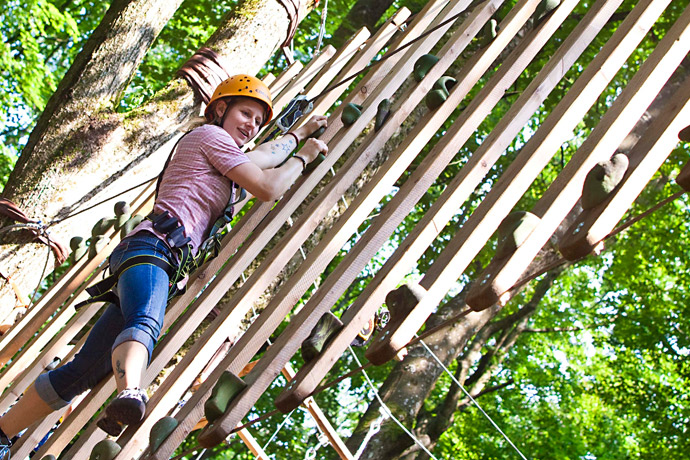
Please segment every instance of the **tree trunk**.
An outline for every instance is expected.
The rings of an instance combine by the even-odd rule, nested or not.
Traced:
[[[58,220],[91,200],[97,201],[115,193],[105,189],[117,181],[116,191],[127,188],[128,184],[118,180],[172,138],[179,127],[198,112],[200,103],[184,80],[176,78],[142,107],[125,114],[116,113],[113,108],[142,57],[179,2],[124,0],[116,1],[77,58],[42,115],[3,193],[3,197],[15,201],[28,216],[47,222]],[[276,0],[242,0],[206,44],[224,58],[231,72],[255,74],[287,36],[289,21],[285,8]],[[35,288],[45,260],[45,248],[32,244],[23,231],[3,235],[0,253],[2,267],[26,293]],[[74,219],[68,219],[51,227],[51,237],[64,242],[74,235],[88,236],[88,230],[102,214],[113,212],[97,208]],[[0,291],[0,306],[12,308],[15,296],[6,285]],[[303,1],[300,18],[313,8],[313,0]],[[129,183],[142,181],[137,177]]]

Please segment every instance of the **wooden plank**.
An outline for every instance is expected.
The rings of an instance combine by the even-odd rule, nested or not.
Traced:
[[[59,283],[45,295],[39,301],[34,307],[30,308],[25,316],[13,327],[4,334],[0,340],[0,366],[6,364],[19,349],[26,344],[48,319],[97,268],[109,253],[108,250],[114,248],[117,243],[110,244],[91,259],[85,256],[77,262],[73,268],[69,270],[70,275],[60,279]],[[133,204],[132,208],[138,208],[147,195],[151,193],[156,184],[149,184]],[[119,232],[115,237],[119,243]]]
[[[276,79],[276,80],[269,85],[269,89],[270,89],[273,97],[277,96],[285,89],[292,79],[293,79],[301,72],[304,67],[301,61],[296,61],[289,65]]]
[[[273,212],[279,213],[284,211],[288,203],[293,202],[301,203],[308,193],[320,178],[330,167],[329,161],[334,162],[369,120],[360,118],[357,123],[343,134],[338,133],[335,148],[332,148],[325,162],[314,172],[305,178],[304,182],[300,184],[298,188],[294,188],[281,201]],[[203,384],[202,387],[193,397],[192,401],[188,402],[182,409],[178,419],[181,421],[177,433],[173,433],[170,437],[158,451],[155,456],[161,458],[168,454],[181,440],[196,422],[196,420],[191,421],[196,415],[187,416],[189,411],[200,410],[200,405],[193,405],[194,398],[200,399],[203,392]],[[383,75],[390,75],[390,68],[382,64],[369,74],[363,81],[365,85],[367,81],[383,77],[374,76],[378,71]],[[223,320],[225,321],[217,326],[222,327],[226,324],[232,324],[234,319],[230,317]],[[431,3],[427,5],[427,12],[434,8],[438,8],[438,3]],[[333,132],[335,124],[331,123],[324,136],[329,135],[329,131]],[[329,205],[318,208],[322,211],[328,211]],[[428,21],[428,16],[420,16],[420,20]],[[373,118],[373,110],[369,110],[369,119]],[[396,60],[390,58],[387,63],[390,65]],[[411,26],[406,33],[416,29]],[[303,241],[306,236],[301,236],[299,242]],[[243,289],[249,289],[246,283]],[[319,174],[319,168],[321,168],[321,176]],[[242,296],[236,296],[233,298],[244,297]],[[317,178],[313,178],[314,174],[316,174]],[[211,391],[210,387],[205,390]],[[240,314],[233,311],[233,314]],[[393,88],[388,90],[392,92]],[[337,200],[337,196],[333,199]]]
[[[457,211],[458,203],[464,202],[484,175],[528,120],[613,13],[622,0],[615,2],[600,0],[585,16],[533,82],[528,87],[477,151],[448,186],[440,198],[425,215],[420,223],[397,249],[355,302],[351,305],[341,318],[345,325],[342,331],[334,337],[327,347],[317,359],[305,365],[275,403],[284,412],[313,391],[333,364],[344,351],[363,324],[383,302],[385,296],[413,266],[422,254]],[[503,85],[493,83],[508,70],[502,67],[492,79],[465,110],[462,122],[456,122],[426,157],[430,159],[456,152],[456,146],[464,143],[464,137],[458,135],[463,126],[476,110],[476,104],[483,104],[489,92]],[[426,191],[425,177],[429,175],[435,177],[438,173],[434,164],[425,158],[382,211],[378,219],[386,223],[399,208],[406,209],[403,203],[413,184],[417,184]],[[340,264],[337,270],[355,256],[369,233],[369,229]],[[333,273],[321,288],[330,292],[334,287],[329,279],[340,279],[343,273]],[[565,2],[557,14],[567,14],[569,5]],[[555,14],[547,21],[554,21],[552,28],[558,26],[559,17]],[[551,33],[547,22],[538,35]],[[517,61],[517,57],[509,56],[503,66]],[[527,51],[519,48],[512,53],[519,54]]]
[[[683,85],[674,95],[628,154],[630,163],[623,179],[610,197],[598,206],[582,212],[566,232],[559,243],[559,250],[569,260],[575,260],[588,254],[610,233],[648,182],[667,158],[677,143],[677,132],[687,124],[689,107],[687,102],[690,98],[690,85]]]
[[[235,424],[229,425],[232,417],[236,417],[238,421],[251,406],[263,387],[271,382],[276,374],[297,348],[294,341],[306,337],[318,318],[318,315],[299,326],[291,323],[279,339],[281,345],[274,347],[267,352],[247,378],[252,385],[231,403],[231,407],[242,408],[234,411],[230,410],[214,424],[215,429],[207,429],[204,442],[214,442],[223,438]],[[452,61],[452,53],[461,53],[469,38],[461,32],[456,32],[448,47],[453,52],[448,52],[432,69],[422,82],[414,88],[393,113],[389,121],[377,132],[371,133],[359,149],[362,155],[368,155],[377,151],[425,95],[432,84]],[[286,294],[283,288],[279,296],[268,306],[228,355],[229,368],[235,367],[233,362],[241,362],[247,357],[242,354],[256,349],[256,344],[270,334],[286,315],[285,309],[289,309],[301,295],[309,283],[304,277],[294,276],[288,284],[296,288]],[[317,211],[320,206],[327,205],[329,209],[341,195],[338,182],[342,180],[340,174],[344,170],[343,178],[351,174],[359,175],[363,167],[361,154],[354,154],[339,171],[327,190],[319,195],[320,201],[313,203],[290,232],[300,232],[307,236],[306,229],[312,219],[311,213]],[[417,54],[410,57],[404,57],[396,66],[396,72],[391,73],[390,78],[374,91],[374,103],[365,108],[372,116],[376,108],[376,101],[380,101],[385,87],[400,78],[407,76],[417,57],[427,51],[414,46],[410,51]],[[464,4],[453,4],[446,14],[451,15],[464,8]],[[428,39],[438,39],[432,34],[416,44],[429,44]],[[319,270],[303,263],[301,267],[310,272]],[[284,338],[286,334],[296,340],[290,341]],[[293,284],[292,279],[298,279]]]
[[[521,153],[473,214],[450,242],[420,283],[428,293],[398,329],[391,334],[390,342],[401,347],[407,343],[437,305],[457,278],[483,246],[515,201],[502,206],[502,200],[517,200],[521,194],[511,193],[510,187],[520,183],[518,179],[530,165],[529,159],[536,154],[545,155],[555,150],[572,131],[579,118],[596,99],[608,80],[605,76],[615,74],[616,70],[624,62],[627,55],[619,48],[624,44],[631,52],[638,43],[625,39],[625,35],[634,28],[641,11],[649,1],[627,18],[627,22],[604,47],[537,132],[523,148]],[[434,216],[424,220],[427,224],[420,232],[441,232],[433,229]],[[639,41],[647,30],[642,30],[632,35]],[[404,251],[409,245],[405,241],[399,250]],[[535,176],[540,171],[540,167],[531,171]],[[600,78],[592,79],[598,72],[602,72]],[[494,207],[494,203],[499,203],[500,207]],[[528,185],[532,179],[525,179]],[[598,86],[592,89],[595,82]]]
[[[505,301],[511,287],[517,282],[529,264],[579,199],[585,176],[597,162],[610,158],[617,147],[627,135],[677,67],[690,50],[690,7],[688,7],[650,55],[601,120],[599,126],[577,151],[531,211],[542,220],[523,244],[512,254],[489,268],[481,275],[480,282],[474,285],[467,297],[467,303],[474,309],[482,309],[497,303],[501,297]],[[664,8],[659,8],[646,19],[650,27]]]
[[[186,340],[190,332],[194,330],[228,289],[238,278],[282,224],[278,222],[268,231],[264,231],[262,240],[249,245],[251,252],[244,248],[245,256],[235,255],[227,266],[225,276],[219,276],[214,281],[215,288],[206,290],[198,300],[197,305],[159,344],[154,352],[154,356],[147,372],[146,382],[151,381]],[[181,297],[173,301],[167,310],[163,330],[167,329],[196,296],[199,291],[204,288],[210,278],[237,249],[247,236],[263,218],[272,205],[271,203],[263,203],[256,206],[257,212],[250,211],[231,233],[228,241],[223,247],[218,257],[197,271],[188,285],[188,291]],[[150,425],[160,418],[158,411],[163,410],[167,413],[171,404],[175,404],[179,399],[166,395],[166,403],[157,408],[157,400],[152,399],[149,403],[149,415],[142,425],[137,428],[137,432],[145,432],[146,436],[132,436],[129,430],[122,435],[127,439],[132,439],[132,443],[124,445],[119,457],[126,458],[130,451],[142,450],[142,439],[146,438]],[[80,412],[73,421],[58,428],[74,435],[88,419],[88,414]],[[92,443],[86,441],[82,443],[78,443],[70,449],[69,455],[78,458],[85,453],[84,449]],[[213,344],[209,344],[199,357],[201,363],[208,352],[213,353]],[[154,405],[156,409],[157,418],[152,417]],[[88,438],[95,436],[95,430],[91,430]],[[177,387],[187,389],[189,383]],[[227,328],[224,337],[219,336],[223,341],[227,336]],[[300,202],[295,202],[293,210],[297,207]],[[167,403],[169,408],[162,409]],[[190,378],[197,376],[198,372]],[[70,437],[66,434],[65,439]]]

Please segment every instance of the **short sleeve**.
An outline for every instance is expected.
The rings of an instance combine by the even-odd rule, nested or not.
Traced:
[[[247,155],[239,149],[233,138],[225,131],[219,127],[211,125],[207,125],[209,133],[205,133],[200,140],[200,147],[202,152],[207,158],[210,164],[223,175],[225,176],[235,167],[251,161]]]

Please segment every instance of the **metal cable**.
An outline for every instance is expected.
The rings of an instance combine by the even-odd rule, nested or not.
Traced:
[[[453,381],[465,394],[478,409],[489,421],[494,427],[506,440],[520,456],[524,460],[528,460],[501,429],[481,407],[477,402],[464,387],[426,344],[422,339],[419,342],[450,377]]]
[[[389,417],[420,447],[428,456],[434,460],[438,460],[416,437],[416,436],[401,423],[390,410],[380,396],[365,370],[361,370],[368,384],[372,390],[376,399]],[[358,366],[362,367],[362,365],[351,346],[347,346]]]

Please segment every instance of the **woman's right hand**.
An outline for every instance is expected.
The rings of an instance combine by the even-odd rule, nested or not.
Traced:
[[[301,156],[310,164],[320,153],[326,155],[328,152],[328,147],[325,142],[315,138],[310,138],[305,141],[303,146],[297,154]]]

